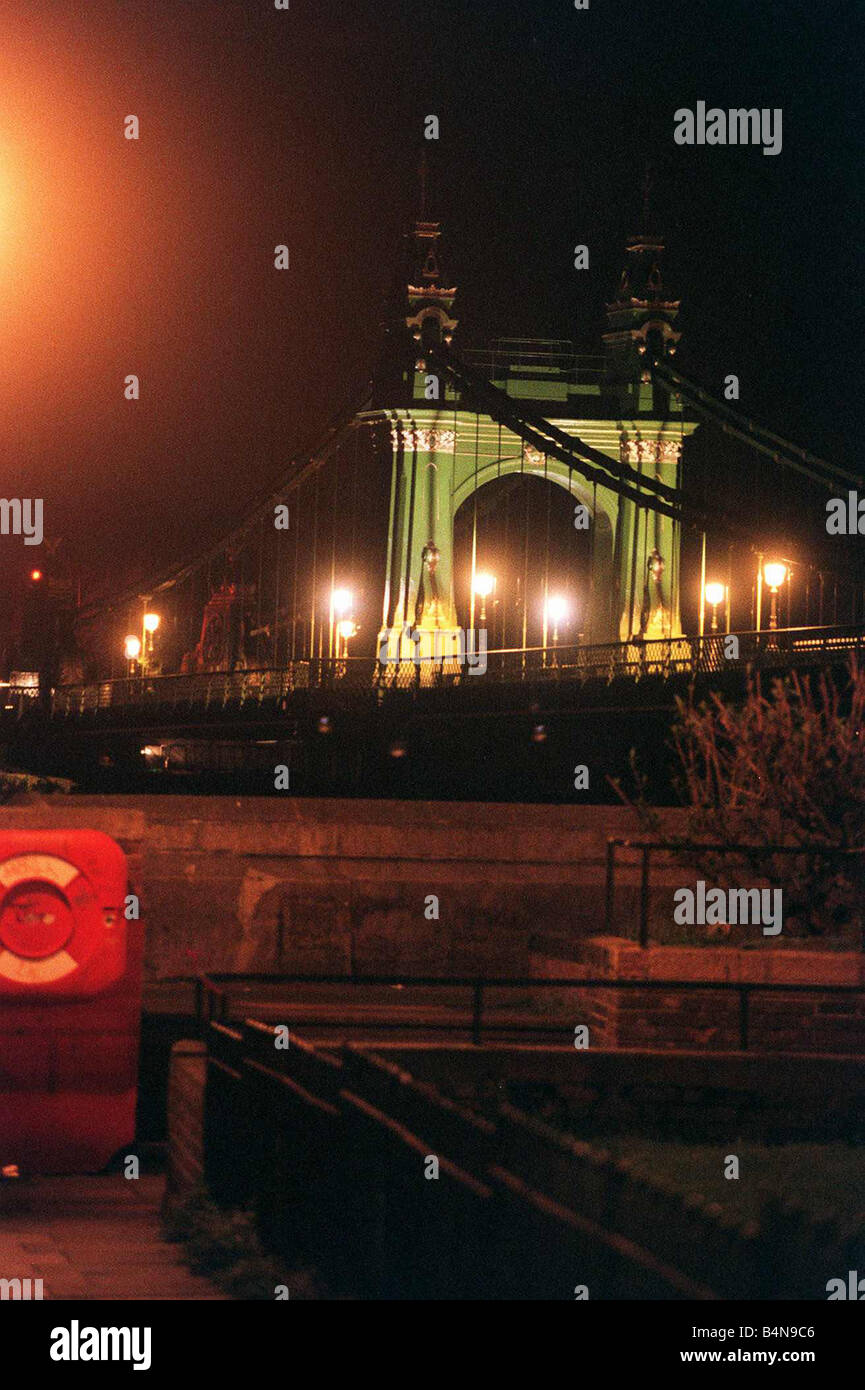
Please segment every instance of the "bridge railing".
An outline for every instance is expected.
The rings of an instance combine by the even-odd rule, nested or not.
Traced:
[[[819,627],[631,641],[593,645],[576,644],[477,652],[464,662],[455,657],[426,656],[380,662],[374,658],[350,657],[294,661],[281,668],[185,674],[147,674],[96,683],[59,686],[53,693],[53,712],[59,716],[80,716],[118,707],[160,708],[165,713],[180,709],[276,704],[301,690],[321,690],[378,692],[464,685],[477,689],[484,680],[521,683],[531,681],[640,679],[688,674],[712,674],[747,665],[767,669],[833,661],[852,651],[865,651],[865,627],[854,625],[846,627]]]

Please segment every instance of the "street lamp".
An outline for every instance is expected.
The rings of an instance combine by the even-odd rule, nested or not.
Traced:
[[[725,586],[718,582],[712,581],[704,585],[704,592],[705,600],[709,603],[712,609],[711,631],[717,631],[717,607],[724,600],[725,594]]]
[[[567,600],[561,595],[552,595],[545,600],[543,611],[543,636],[544,662],[546,662],[546,653],[548,638],[548,625],[552,622],[553,632],[553,642],[554,650],[557,646],[559,624],[565,620],[568,614],[569,608]]]
[[[124,640],[124,653],[129,665],[129,669],[128,674],[131,676],[135,675],[135,667],[141,653],[142,646],[141,639],[134,635],[127,635]]]
[[[348,657],[348,641],[358,632],[358,627],[352,619],[343,619],[336,625],[337,637],[343,642],[342,651],[339,650],[339,640],[337,644],[337,657]]]
[[[348,588],[332,588],[330,598],[329,631],[329,658],[333,658],[335,654],[335,624],[337,618],[343,619],[350,613],[354,602],[353,594]]]
[[[763,567],[763,577],[770,590],[771,599],[770,620],[769,627],[771,631],[778,629],[778,614],[777,607],[778,591],[788,577],[788,567],[784,562],[767,562]]]
[[[142,664],[146,669],[153,655],[154,641],[154,635],[160,624],[160,615],[151,611],[146,611],[143,616],[142,625],[142,644],[141,649],[143,653]]]
[[[487,572],[480,572],[475,576],[474,587],[474,591],[481,599],[481,610],[480,619],[482,623],[486,623],[486,600],[495,589],[496,581],[495,576]]]
[[[553,624],[553,639],[554,645],[558,640],[558,627],[559,623],[564,621],[568,613],[568,602],[561,596],[556,595],[549,598],[546,605],[548,616]]]

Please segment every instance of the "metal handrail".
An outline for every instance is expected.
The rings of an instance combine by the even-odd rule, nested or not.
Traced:
[[[269,983],[276,985],[297,983],[351,985],[399,985],[403,987],[427,987],[470,988],[472,992],[471,1022],[470,1026],[472,1043],[479,1047],[483,1040],[485,991],[494,988],[579,988],[623,990],[633,989],[736,992],[739,997],[739,1041],[742,1052],[749,1048],[750,996],[756,992],[795,994],[799,993],[832,995],[865,994],[865,985],[796,983],[789,982],[677,980],[595,977],[540,977],[359,975],[317,974],[218,973],[199,977],[196,1021],[200,1037],[205,1038],[211,1023],[225,1024],[229,1016],[230,991],[219,987],[225,983]],[[376,1028],[424,1029],[443,1031],[465,1031],[465,1027],[447,1023],[414,1023],[396,1020],[391,1022],[376,1022]],[[522,1024],[508,1023],[507,1031],[560,1033],[560,1025],[532,1021]]]
[[[604,933],[611,936],[614,916],[616,848],[628,848],[640,851],[640,901],[638,939],[641,947],[645,949],[649,943],[648,917],[650,860],[652,853],[663,852],[671,854],[690,855],[697,853],[726,853],[755,855],[788,854],[819,855],[826,858],[852,857],[865,855],[865,847],[844,847],[813,843],[790,845],[743,843],[715,843],[691,840],[685,841],[636,840],[626,837],[611,837],[607,839],[606,862]],[[865,927],[861,949],[865,950]]]

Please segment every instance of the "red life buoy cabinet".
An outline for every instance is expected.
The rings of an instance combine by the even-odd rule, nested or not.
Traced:
[[[93,1171],[103,1166],[117,1149],[133,1141],[140,1029],[142,926],[135,913],[127,919],[128,876],[125,854],[111,837],[96,831],[0,831],[0,1165],[15,1164],[22,1171]]]

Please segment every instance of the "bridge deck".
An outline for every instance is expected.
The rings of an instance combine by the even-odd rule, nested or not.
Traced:
[[[162,711],[201,710],[232,705],[276,703],[304,691],[364,692],[379,697],[392,690],[462,685],[477,690],[487,681],[504,684],[601,681],[716,674],[750,668],[768,671],[840,664],[852,653],[865,652],[865,625],[818,627],[675,638],[594,645],[485,651],[469,646],[466,660],[445,653],[395,661],[360,657],[298,661],[276,669],[136,676],[96,683],[61,686],[53,694],[52,712],[57,718],[74,717],[118,708],[157,709]]]

